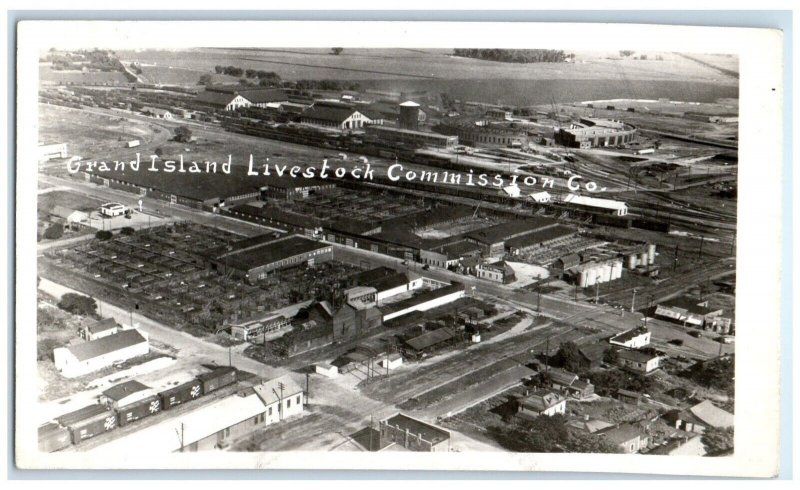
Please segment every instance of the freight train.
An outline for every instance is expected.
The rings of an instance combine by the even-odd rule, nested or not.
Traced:
[[[226,386],[233,384],[237,381],[237,370],[232,367],[221,367],[209,372],[201,374],[190,381],[165,390],[147,398],[123,407],[113,408],[99,403],[87,406],[59,417],[46,423],[38,428],[38,440],[40,452],[55,452],[71,446],[78,446],[81,442],[117,428],[126,426],[136,421],[207,395]]]

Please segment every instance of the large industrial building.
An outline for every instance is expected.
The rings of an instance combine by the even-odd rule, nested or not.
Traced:
[[[286,268],[305,265],[312,266],[316,263],[324,262],[332,259],[333,255],[332,246],[297,235],[292,235],[275,239],[270,233],[242,240],[225,247],[213,255],[210,261],[211,268],[222,274],[232,274],[249,282],[257,281],[266,277],[269,272]]]
[[[466,145],[474,147],[527,147],[530,142],[534,141],[536,134],[528,129],[523,123],[514,123],[506,121],[498,122],[499,121],[476,120],[472,118],[467,117],[444,120],[432,129],[442,134],[457,136],[460,143]]]
[[[626,216],[628,213],[628,208],[625,202],[608,199],[598,198],[573,194],[569,194],[562,198],[563,203],[578,209],[612,215],[621,216]]]
[[[334,128],[341,130],[356,129],[362,128],[372,123],[372,120],[351,106],[347,104],[332,102],[317,102],[300,114],[300,122],[306,124]]]
[[[455,148],[458,144],[458,137],[420,131],[388,127],[384,126],[373,125],[366,128],[366,134],[375,137],[385,142],[409,144],[420,147]]]
[[[558,226],[555,220],[547,218],[528,218],[499,224],[491,227],[478,230],[466,234],[466,240],[481,247],[482,254],[486,257],[493,257],[502,256],[506,250],[506,244],[513,239],[531,234]]]
[[[585,149],[597,147],[619,146],[633,142],[636,136],[637,129],[632,125],[617,120],[594,118],[581,118],[578,123],[572,123],[569,128],[561,128],[555,132],[555,143],[569,147]]]

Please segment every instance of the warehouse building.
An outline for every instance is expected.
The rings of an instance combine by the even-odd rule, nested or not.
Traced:
[[[529,218],[527,219],[516,220],[473,231],[465,235],[466,240],[481,247],[481,251],[484,257],[497,257],[502,256],[505,252],[507,241],[558,225],[556,221],[548,218]]]
[[[555,139],[557,144],[569,147],[587,149],[598,147],[603,147],[624,145],[634,141],[637,130],[634,126],[618,120],[594,118],[581,118],[578,123],[572,123],[569,128],[558,129],[555,133]]]
[[[582,196],[574,194],[567,194],[562,200],[564,204],[578,209],[618,216],[626,216],[628,213],[628,208],[625,202],[608,199],[597,198],[586,196]]]
[[[207,90],[199,93],[194,100],[197,105],[217,110],[232,111],[241,108],[252,106],[252,102],[237,92],[220,92]]]
[[[516,277],[513,269],[504,260],[499,262],[482,264],[477,264],[475,274],[478,278],[500,283],[504,284],[508,284],[515,281]]]
[[[350,105],[332,102],[317,102],[304,111],[300,116],[301,123],[334,128],[342,130],[355,129],[359,129],[371,124],[371,120]]]
[[[408,144],[418,147],[427,147],[453,149],[458,145],[458,137],[426,132],[375,125],[371,125],[366,128],[366,134],[383,142]]]
[[[450,268],[456,266],[465,259],[478,257],[482,250],[479,244],[463,240],[457,242],[439,246],[426,250],[424,249],[420,250],[420,261],[428,265],[444,268]]]
[[[322,180],[310,179],[281,178],[273,176],[271,177],[266,177],[266,181],[259,188],[261,200],[276,199],[282,200],[299,199],[303,199],[315,194],[322,194],[330,192],[336,188],[336,184]]]
[[[535,134],[526,129],[525,124],[506,122],[491,122],[484,120],[476,120],[470,116],[453,120],[447,120],[437,125],[433,129],[439,133],[446,135],[456,136],[461,144],[477,148],[486,147],[501,147],[526,148],[535,138]]]
[[[434,452],[448,452],[450,448],[450,433],[438,427],[400,413],[398,413],[380,422],[380,431],[381,447],[395,445],[411,451]]]
[[[57,143],[55,144],[39,144],[37,148],[39,163],[46,162],[55,158],[68,158],[68,152],[67,143]]]
[[[384,323],[392,319],[417,311],[426,311],[447,304],[451,303],[465,296],[465,285],[455,282],[453,284],[443,287],[425,292],[405,300],[381,307],[384,314],[383,319]]]
[[[649,345],[651,338],[651,332],[645,327],[639,327],[625,331],[609,339],[610,344],[632,349],[637,349]]]
[[[261,396],[252,388],[206,405],[187,413],[183,413],[158,424],[138,430],[94,449],[105,454],[125,455],[146,448],[152,454],[166,454],[174,452],[193,452],[226,448],[234,441],[266,426],[267,407]]]
[[[147,334],[135,329],[129,329],[94,340],[66,347],[54,349],[53,354],[56,369],[65,377],[76,377],[96,371],[112,365],[112,364],[149,353],[149,345]]]
[[[356,285],[370,287],[376,289],[375,298],[377,305],[387,299],[400,294],[418,289],[423,286],[423,279],[418,275],[411,272],[399,272],[387,267],[380,267],[356,274],[348,279],[351,284]]]
[[[686,296],[682,296],[661,302],[657,306],[654,316],[682,323],[684,326],[689,325],[702,328],[708,323],[713,323],[714,319],[722,315],[723,310],[708,307],[710,302]]]
[[[505,243],[505,247],[508,253],[515,255],[532,251],[539,248],[556,247],[566,244],[577,234],[577,230],[571,227],[560,225],[556,225],[541,229],[537,231],[510,239]]]
[[[224,275],[231,274],[247,281],[252,282],[265,278],[269,272],[286,268],[312,265],[333,259],[333,250],[331,245],[316,241],[297,235],[291,235],[275,239],[272,234],[266,234],[239,241],[217,252],[210,260],[210,268]]]

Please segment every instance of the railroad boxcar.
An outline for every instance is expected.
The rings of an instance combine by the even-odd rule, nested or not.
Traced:
[[[202,396],[203,392],[202,382],[198,379],[194,379],[194,380],[161,392],[158,395],[161,401],[162,410],[167,410],[174,406],[176,406]]]
[[[197,379],[201,382],[204,395],[231,384],[235,383],[237,380],[237,372],[235,368],[231,367],[221,367],[209,372],[198,375]]]
[[[51,453],[65,448],[72,445],[70,431],[66,428],[54,422],[49,422],[38,428],[38,445],[40,451]]]
[[[117,426],[117,418],[115,413],[103,405],[96,404],[84,407],[74,412],[61,416],[57,420],[61,425],[68,428],[70,432],[73,445],[78,445],[84,440],[91,438],[108,431],[115,429]]]
[[[153,415],[161,410],[161,402],[158,396],[154,395],[144,399],[116,409],[119,425],[121,426],[125,426],[134,421]]]

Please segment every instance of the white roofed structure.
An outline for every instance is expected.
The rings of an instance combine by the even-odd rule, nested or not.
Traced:
[[[542,192],[531,193],[529,197],[538,203],[546,203],[551,201],[551,195],[546,191],[540,191]]]
[[[563,199],[563,203],[579,206],[610,211],[617,216],[624,216],[628,214],[628,208],[625,202],[608,199],[598,198],[573,194],[568,194]]]
[[[399,105],[403,107],[420,107],[420,105],[412,101],[407,101],[400,104]]]

